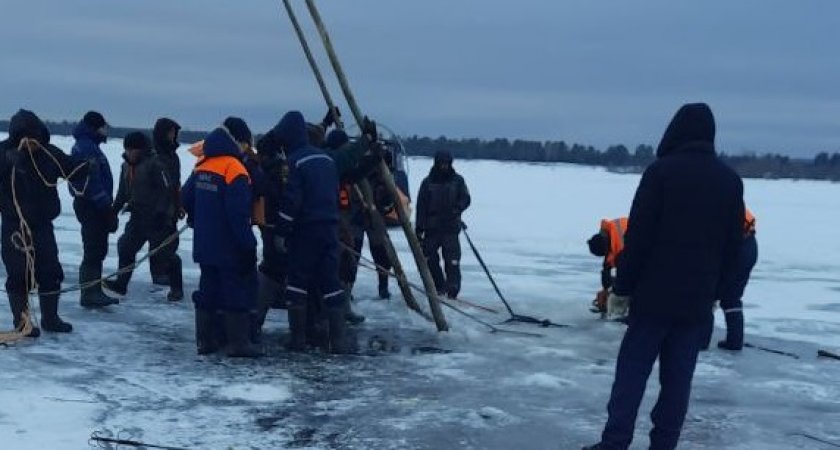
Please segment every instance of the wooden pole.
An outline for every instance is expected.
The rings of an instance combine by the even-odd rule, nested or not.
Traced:
[[[414,232],[408,215],[399,199],[398,191],[391,172],[383,160],[379,166],[379,170],[386,187],[395,200],[395,207],[412,252],[429,300],[429,305],[437,327],[439,331],[447,331],[448,327],[432,277],[418,239]],[[313,0],[306,0],[307,7],[318,30],[329,58],[354,117],[361,129],[363,125],[363,116],[356,100],[351,90],[345,74],[335,52],[329,35]]]
[[[394,268],[400,289],[407,306],[425,318],[430,319],[427,313],[422,310],[415,298],[386,229],[383,219],[374,206],[372,211],[368,211],[371,217],[372,232],[376,235],[382,237],[386,252]],[[343,129],[344,125],[337,113],[335,105],[316,61],[313,56],[305,36],[293,10],[289,0],[283,0],[284,5],[324,98],[338,128]],[[364,179],[357,183],[367,204],[374,205],[372,189],[368,181]]]

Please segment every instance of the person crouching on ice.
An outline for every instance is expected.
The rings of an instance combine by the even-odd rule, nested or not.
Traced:
[[[600,226],[600,230],[586,242],[592,255],[604,258],[602,267],[601,278],[602,290],[598,292],[590,310],[594,313],[599,313],[604,317],[607,313],[607,302],[610,290],[614,282],[612,271],[616,266],[617,258],[624,248],[624,236],[627,230],[628,220],[625,216],[614,220],[602,219]]]
[[[280,207],[275,244],[282,252],[288,249],[288,257],[291,262],[286,290],[289,323],[291,338],[287,348],[294,351],[303,351],[307,348],[306,323],[309,289],[318,289],[322,295],[328,318],[328,350],[333,353],[349,353],[355,349],[345,339],[346,324],[343,288],[339,279],[338,201],[339,179],[335,162],[325,153],[308,143],[306,122],[300,112],[292,111],[284,116],[273,132],[285,149],[289,166],[289,176]]]
[[[193,294],[196,316],[196,339],[199,354],[207,354],[218,350],[215,315],[217,310],[223,313],[228,357],[260,357],[262,352],[251,344],[250,312],[256,309],[257,297],[256,253],[257,243],[251,225],[252,208],[250,179],[240,156],[242,149],[226,127],[220,127],[209,134],[204,143],[204,159],[200,160],[182,189],[183,206],[187,213],[189,223],[194,230],[193,259],[200,267],[201,272],[198,290]]]

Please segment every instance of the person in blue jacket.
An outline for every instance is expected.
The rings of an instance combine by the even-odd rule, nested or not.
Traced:
[[[114,184],[109,162],[99,146],[107,141],[108,126],[102,114],[90,110],[75,128],[73,135],[75,142],[70,155],[79,162],[87,162],[90,168],[88,180],[71,182],[69,188],[74,198],[73,207],[77,218],[81,225],[81,234],[83,246],[83,255],[79,273],[79,284],[83,286],[80,296],[81,306],[88,308],[100,308],[118,303],[118,300],[109,297],[103,293],[101,283],[103,262],[108,253],[108,235],[117,231],[118,226],[117,213],[112,209]]]
[[[339,279],[338,202],[339,179],[335,161],[321,150],[309,144],[307,134],[307,126],[302,113],[292,110],[284,116],[274,130],[275,136],[285,148],[290,170],[288,180],[281,203],[277,225],[278,237],[275,241],[275,247],[287,249],[290,264],[286,292],[289,323],[291,338],[288,346],[290,350],[299,351],[306,349],[307,300],[311,289],[316,289],[321,293],[328,321],[328,351],[335,353],[347,353],[354,349],[345,341],[346,323],[343,287]]]
[[[742,241],[745,212],[742,181],[739,176],[715,154],[715,119],[708,105],[697,103],[682,106],[675,115],[665,132],[657,150],[657,160],[645,170],[633,200],[623,252],[618,256],[617,274],[610,303],[629,303],[628,327],[621,344],[616,367],[615,379],[607,408],[609,416],[600,443],[585,449],[596,450],[627,449],[632,443],[637,415],[654,362],[659,359],[660,393],[651,414],[650,449],[669,450],[676,448],[689,404],[692,378],[712,307],[722,282],[735,266]]]
[[[198,162],[192,174],[182,188],[182,199],[189,223],[194,230],[193,247],[193,259],[201,268],[199,288],[194,294],[197,349],[200,355],[218,351],[216,313],[220,310],[224,316],[224,332],[227,342],[226,355],[233,357],[258,357],[263,353],[251,343],[251,312],[256,309],[256,260],[257,242],[252,230],[252,195],[251,180],[241,158],[241,147],[226,127],[219,127],[209,134],[204,143],[204,158]]]

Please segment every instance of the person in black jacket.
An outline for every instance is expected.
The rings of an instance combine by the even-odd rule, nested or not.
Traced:
[[[459,293],[461,285],[460,261],[461,255],[459,236],[462,226],[461,215],[469,207],[471,200],[468,188],[462,176],[456,173],[452,165],[453,158],[450,152],[440,151],[435,154],[434,163],[429,175],[423,181],[420,188],[417,201],[416,232],[423,245],[423,249],[438,293],[455,299]],[[442,250],[446,275],[441,271],[438,252]]]
[[[148,241],[150,250],[159,248],[169,236],[169,230],[159,225],[168,217],[171,203],[172,182],[164,165],[151,151],[151,143],[144,133],[134,132],[128,134],[124,140],[124,162],[122,166],[118,190],[113,206],[114,210],[127,212],[131,215],[122,236],[118,239],[119,268],[124,269],[133,265],[138,252]],[[166,263],[169,268],[170,290],[167,297],[168,301],[180,301],[183,297],[183,285],[181,273],[181,261],[177,254],[167,253],[173,260]],[[120,295],[125,295],[133,270],[124,270],[115,281],[106,280],[104,284],[107,289]]]
[[[81,306],[88,308],[102,308],[119,302],[103,294],[101,283],[97,282],[102,276],[102,266],[108,251],[108,235],[117,231],[118,224],[116,212],[112,209],[113,195],[113,178],[109,162],[100,147],[107,139],[107,124],[103,116],[97,112],[90,110],[72,132],[76,142],[72,149],[72,157],[78,160],[87,162],[90,168],[90,174],[85,183],[70,183],[69,189],[74,198],[73,207],[77,218],[81,225],[81,234],[84,252],[79,272],[79,283],[83,286],[80,296]]]
[[[722,279],[735,264],[742,237],[744,218],[743,187],[740,177],[715,155],[715,124],[711,109],[705,104],[687,104],[678,111],[665,132],[657,151],[657,160],[644,172],[633,202],[623,251],[618,258],[617,277],[613,288],[615,298],[629,298],[628,327],[619,352],[614,383],[608,409],[609,417],[600,442],[589,449],[626,449],[632,441],[637,414],[653,364],[658,358],[661,389],[651,416],[653,423],[650,439],[652,449],[676,449],[689,402],[691,383],[705,327]]]
[[[19,235],[31,235],[34,260],[34,280],[38,286],[41,312],[41,326],[46,332],[71,332],[73,327],[58,316],[59,290],[64,277],[63,270],[58,258],[58,251],[52,222],[60,215],[61,206],[55,186],[59,179],[68,176],[74,181],[84,182],[88,172],[87,165],[76,163],[72,158],[50,143],[50,135],[44,123],[32,111],[20,110],[10,119],[9,138],[0,144],[0,212],[2,227],[2,259],[6,267],[6,279],[5,284],[16,330],[22,330],[24,313],[28,315],[28,292],[33,287],[26,284],[33,281],[28,278],[27,256],[21,246]],[[37,337],[41,332],[34,327],[28,336]]]
[[[177,230],[177,222],[185,217],[185,213],[181,203],[181,166],[179,157],[176,151],[179,147],[178,135],[181,128],[179,124],[170,118],[161,118],[156,121],[153,131],[153,148],[155,156],[165,166],[171,185],[170,192],[167,197],[170,203],[166,209],[165,215],[161,216],[158,226],[160,230],[156,232],[168,236],[175,234]],[[176,237],[164,250],[150,258],[150,267],[154,284],[161,285],[170,285],[169,274],[176,270],[168,266],[170,262],[176,261],[180,239]]]

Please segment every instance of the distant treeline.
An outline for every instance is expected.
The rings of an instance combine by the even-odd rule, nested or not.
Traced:
[[[623,145],[613,145],[604,150],[575,143],[570,145],[562,141],[538,141],[498,139],[491,140],[435,138],[415,136],[402,139],[410,155],[433,156],[437,150],[448,149],[457,159],[482,159],[539,163],[567,163],[606,167],[619,172],[640,172],[655,159],[655,149],[649,145],[639,145],[632,151]],[[840,152],[831,154],[821,153],[812,159],[797,158],[775,154],[720,155],[724,160],[745,178],[770,178],[807,179],[840,181]]]
[[[436,151],[443,149],[450,150],[457,159],[478,159],[540,163],[567,163],[606,167],[612,170],[623,172],[640,172],[655,159],[655,149],[649,145],[639,145],[632,151],[624,145],[613,145],[604,150],[575,143],[570,145],[563,141],[551,141],[511,140],[502,138],[490,140],[474,139],[452,139],[441,136],[435,139],[415,135],[402,139],[410,156],[433,156]],[[794,179],[806,179],[840,181],[840,151],[832,154],[822,152],[812,159],[798,158],[774,154],[721,155],[724,160],[745,178]],[[76,122],[46,122],[53,135],[71,135]],[[189,143],[203,139],[208,132],[182,130],[179,137],[182,142]],[[111,127],[110,136],[120,138],[133,131],[151,131],[133,128]],[[0,120],[0,131],[8,131],[9,121]]]

